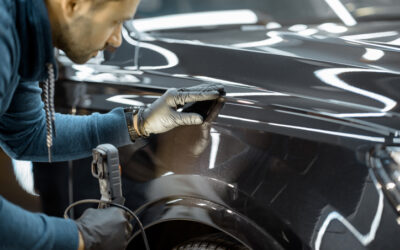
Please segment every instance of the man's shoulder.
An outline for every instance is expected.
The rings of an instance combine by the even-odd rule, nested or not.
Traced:
[[[0,45],[1,49],[0,62],[2,57],[6,57],[5,53],[9,54],[12,60],[10,63],[16,61],[16,56],[17,58],[19,54],[18,50],[19,42],[18,34],[16,26],[16,0],[0,0]]]
[[[16,10],[15,1],[13,0],[0,0],[0,40],[11,42],[16,42],[9,39],[15,39],[16,29]]]

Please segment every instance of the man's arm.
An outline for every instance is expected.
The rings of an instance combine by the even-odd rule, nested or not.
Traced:
[[[5,111],[6,107],[8,107],[11,98],[10,97],[14,92],[17,86],[15,84],[18,80],[18,73],[20,50],[18,47],[18,35],[13,23],[13,18],[8,8],[10,8],[9,4],[1,2],[0,9],[0,117]]]
[[[45,116],[40,95],[41,91],[37,83],[25,82],[19,84],[14,96],[10,107],[0,121],[0,144],[10,156],[17,159],[24,159],[34,161],[47,161],[46,130]],[[53,139],[52,156],[53,161],[62,161],[83,158],[91,155],[91,150],[100,144],[109,143],[117,147],[132,143],[128,130],[125,114],[123,108],[117,108],[106,114],[95,113],[88,116],[76,116],[57,114],[55,124],[57,137]],[[205,84],[183,89],[170,89],[162,96],[147,108],[141,108],[135,120],[138,120],[136,125],[139,135],[146,136],[165,132],[182,125],[197,125],[202,124],[203,118],[200,114],[177,112],[178,107],[193,102],[217,99],[223,91],[223,86],[214,84]]]
[[[45,249],[75,250],[78,249],[78,230],[74,221],[62,219],[61,218],[49,217],[43,214],[33,213],[26,211],[21,208],[10,203],[2,197],[0,195],[0,249],[30,249],[34,250]]]
[[[22,249],[43,250],[47,249],[62,250],[77,250],[112,249],[119,250],[126,249],[128,240],[132,233],[130,223],[124,211],[118,208],[113,207],[104,209],[87,209],[81,217],[75,221],[55,217],[51,217],[38,213],[32,213],[10,203],[0,196],[0,249]]]
[[[72,221],[48,217],[42,214],[35,214],[24,210],[10,203],[0,196],[0,249],[68,249],[75,250],[78,246],[78,232],[76,224]],[[14,23],[14,18],[11,6],[14,1],[1,1],[0,8],[0,120],[3,121],[3,115],[10,104],[11,99],[16,89],[19,78],[18,71],[20,54],[18,37]],[[7,125],[7,123],[2,123],[2,128]]]
[[[32,161],[47,161],[46,130],[45,115],[41,98],[41,90],[36,82],[24,82],[19,84],[7,113],[0,120],[0,139],[3,149],[12,157],[16,159],[24,159]],[[99,144],[106,143],[110,143],[118,147],[124,145],[131,143],[126,123],[124,112],[122,108],[118,108],[106,114],[101,114],[95,113],[88,116],[74,116],[70,115],[56,114],[56,130],[57,136],[53,140],[52,155],[53,161],[65,161],[91,156],[91,150]]]

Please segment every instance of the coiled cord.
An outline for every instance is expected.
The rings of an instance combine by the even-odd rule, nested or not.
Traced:
[[[49,102],[50,114],[52,125],[53,130],[52,130],[54,139],[56,137],[55,120],[55,107],[54,103],[55,91],[55,79],[54,68],[52,64],[50,64],[48,65],[48,69],[49,87]]]
[[[117,207],[129,213],[137,222],[140,228],[146,250],[150,250],[150,249],[147,237],[143,225],[140,220],[134,212],[125,206],[122,205],[104,201],[96,199],[84,199],[86,200],[81,200],[73,203],[71,204],[65,209],[64,214],[64,218],[67,219],[69,218],[68,213],[70,209],[78,205],[85,204],[91,204],[95,203],[96,204],[105,203],[111,206]],[[133,234],[130,239],[128,241],[128,245],[133,240],[134,236]]]
[[[48,79],[44,81],[44,87],[43,91],[44,95],[44,106],[46,118],[46,143],[48,150],[48,161],[51,162],[52,158],[51,149],[53,145],[53,132],[55,135],[55,115],[54,102],[54,98],[55,86],[54,88],[55,81],[54,70],[53,66],[50,62],[49,64],[47,64],[48,75]]]

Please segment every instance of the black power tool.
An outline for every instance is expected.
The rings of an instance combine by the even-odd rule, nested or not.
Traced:
[[[125,199],[122,194],[121,174],[120,170],[118,150],[116,147],[110,144],[102,144],[93,149],[92,174],[96,179],[98,177],[101,197],[100,201],[104,201],[99,204],[99,208],[109,207],[111,203],[122,205],[125,203]]]

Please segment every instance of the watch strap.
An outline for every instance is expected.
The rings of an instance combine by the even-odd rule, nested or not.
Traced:
[[[136,115],[139,111],[140,109],[141,108],[132,106],[133,107],[130,107],[124,108],[125,117],[127,125],[129,135],[132,142],[141,137],[136,131],[134,124],[134,115]]]

